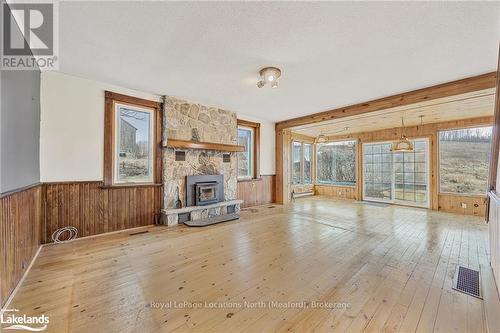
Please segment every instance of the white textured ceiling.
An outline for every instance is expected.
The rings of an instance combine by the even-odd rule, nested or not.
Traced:
[[[277,121],[335,108],[495,70],[500,36],[500,3],[493,2],[485,3],[427,2],[413,3],[265,2],[60,2],[60,70],[66,73],[153,93],[166,94],[214,106],[218,106],[247,115]],[[270,65],[281,67],[283,74],[278,89],[256,87],[259,68]]]

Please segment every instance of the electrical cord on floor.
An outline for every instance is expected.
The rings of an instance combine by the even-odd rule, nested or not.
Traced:
[[[63,243],[71,241],[77,238],[78,234],[78,229],[74,227],[70,226],[68,226],[55,230],[52,235],[52,241],[55,243]],[[64,240],[60,240],[61,235],[66,234],[64,233],[69,233],[69,237],[68,238]]]

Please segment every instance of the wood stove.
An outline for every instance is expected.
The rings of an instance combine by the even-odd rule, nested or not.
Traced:
[[[217,182],[208,182],[204,183],[195,183],[195,194],[196,192],[195,201],[196,206],[202,205],[206,205],[218,202],[218,198],[217,196],[218,192],[217,187]]]
[[[223,175],[195,175],[195,176],[186,176],[186,206],[202,206],[224,201],[224,186]]]

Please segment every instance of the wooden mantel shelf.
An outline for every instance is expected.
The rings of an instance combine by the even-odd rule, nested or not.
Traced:
[[[221,151],[232,152],[242,152],[246,149],[244,146],[236,145],[225,144],[204,142],[188,141],[184,140],[168,139],[165,147],[172,148],[197,149],[201,149]]]

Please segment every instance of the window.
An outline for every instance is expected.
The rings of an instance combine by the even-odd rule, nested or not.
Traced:
[[[238,145],[245,146],[245,151],[240,153],[238,157],[238,178],[252,178],[253,176],[253,128],[238,127]]]
[[[161,132],[161,111],[160,103],[118,94],[105,92],[105,135],[104,182],[106,186],[116,185],[161,183],[161,158],[160,154]]]
[[[342,141],[340,142],[333,142],[317,145],[316,156],[316,178],[318,184],[325,184],[342,185],[355,186],[356,182],[356,141]]]
[[[241,180],[256,179],[260,177],[259,163],[260,139],[260,124],[244,120],[237,119],[237,124],[238,122],[237,138],[238,145],[245,146],[245,151],[238,153],[238,179]]]
[[[138,182],[143,183],[153,182],[153,139],[152,134],[154,130],[154,109],[149,109],[117,103],[115,103],[115,118],[116,138],[114,155],[114,183]]]
[[[292,144],[292,180],[293,184],[298,184],[302,183],[302,144],[303,143],[294,141]]]
[[[459,129],[439,132],[439,170],[440,192],[445,193],[451,193],[471,195],[486,195],[488,187],[489,164],[492,127],[477,127],[479,128]]]
[[[304,157],[303,161],[304,169],[304,184],[311,184],[312,180],[312,176],[311,172],[312,168],[311,169],[312,153],[312,149],[311,144],[306,143],[305,142],[303,146],[304,148]]]
[[[312,184],[312,144],[298,141],[292,141],[292,184]]]

